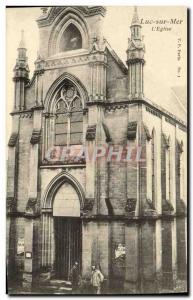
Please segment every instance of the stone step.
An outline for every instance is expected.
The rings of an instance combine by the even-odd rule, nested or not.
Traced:
[[[71,294],[72,289],[70,288],[61,287],[55,286],[42,286],[40,287],[39,287],[38,291],[41,291],[41,293],[50,294]]]
[[[61,286],[62,287],[51,285],[50,284],[49,288],[55,290],[53,289],[58,290],[60,290],[63,291],[61,290],[70,291],[73,289],[71,287]]]
[[[49,283],[50,285],[61,286],[71,287],[72,285],[70,281],[55,279],[53,279],[49,281]]]
[[[72,291],[72,286],[70,281],[61,280],[55,279],[51,279],[53,280],[48,281],[43,284],[41,284],[41,289],[44,289],[45,287],[45,290],[53,291],[54,295],[56,293],[60,294],[61,293],[68,293]]]

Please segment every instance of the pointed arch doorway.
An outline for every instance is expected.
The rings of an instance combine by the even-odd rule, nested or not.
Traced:
[[[81,222],[80,218],[76,218],[54,217],[54,227],[56,239],[55,240],[55,278],[60,279],[69,280],[70,271],[75,261],[79,262],[79,267],[81,270],[81,263],[82,247],[81,240],[82,242],[81,235]]]
[[[53,205],[54,230],[55,238],[55,261],[54,265],[55,273],[55,278],[62,279],[69,280],[70,271],[76,260],[79,264],[80,269],[81,267],[82,245],[82,226],[80,216],[80,203],[79,198],[77,193],[71,184],[65,181],[58,190],[54,198]]]
[[[52,276],[58,279],[69,280],[70,271],[76,260],[79,264],[79,267],[81,272],[82,258],[82,221],[80,216],[84,205],[84,192],[78,181],[71,175],[66,172],[62,172],[53,179],[48,186],[44,196],[42,211],[42,264],[43,269],[52,271]]]

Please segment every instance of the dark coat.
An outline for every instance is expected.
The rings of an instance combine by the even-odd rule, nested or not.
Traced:
[[[79,270],[77,265],[74,265],[71,270],[70,274],[70,278],[72,282],[72,285],[76,285],[74,286],[78,285],[79,281]]]

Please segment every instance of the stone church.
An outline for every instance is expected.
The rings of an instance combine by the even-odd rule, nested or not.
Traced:
[[[12,117],[12,132],[8,142],[7,191],[7,269],[8,293],[19,287],[29,291],[36,291],[37,287],[44,286],[44,292],[55,290],[50,288],[57,282],[68,282],[71,266],[78,261],[83,285],[89,285],[92,265],[99,265],[104,276],[103,293],[159,293],[163,291],[176,291],[177,286],[181,287],[181,292],[186,291],[187,265],[187,224],[186,219],[187,197],[187,121],[176,116],[175,111],[169,112],[144,96],[144,74],[145,60],[145,48],[142,36],[142,27],[139,20],[137,9],[128,8],[133,16],[131,24],[128,24],[128,46],[126,50],[127,59],[125,65],[103,37],[103,25],[106,9],[101,6],[61,6],[42,9],[42,14],[37,20],[39,30],[40,46],[33,76],[30,80],[27,53],[23,36],[19,45],[13,78],[15,89]],[[91,160],[84,152],[95,154]]]

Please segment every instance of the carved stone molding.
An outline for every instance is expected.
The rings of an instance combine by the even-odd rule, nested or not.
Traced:
[[[84,167],[86,161],[85,157],[81,157],[66,155],[66,157],[61,159],[59,158],[55,158],[54,153],[53,153],[49,160],[45,158],[44,158],[42,162],[42,166],[60,166],[66,168],[66,166],[72,167],[75,166]]]
[[[180,141],[182,142],[177,141],[177,149],[179,153],[182,153],[184,151],[183,148],[183,141]]]
[[[127,65],[136,64],[136,63],[140,63],[144,65],[145,64],[145,60],[140,58],[132,58],[127,60]]]
[[[68,6],[54,6],[56,7],[52,7],[49,11],[45,9],[42,15],[42,16],[39,17],[37,21],[39,27],[48,26],[52,23],[57,16],[64,10],[64,11],[70,7]],[[85,17],[99,14],[103,16],[105,15],[106,11],[105,7],[101,6],[74,6],[72,11],[76,10],[85,16]]]
[[[44,74],[45,70],[41,69],[37,69],[39,70],[35,70],[34,73],[36,75],[40,75]]]
[[[163,143],[164,141],[164,146],[168,149],[170,146],[169,138],[167,138],[166,134],[162,133]]]
[[[37,210],[37,198],[29,198],[26,206],[25,214],[28,215],[32,215],[36,214]]]
[[[104,101],[106,100],[106,96],[102,94],[97,94],[97,93],[94,95],[90,95],[89,98],[89,102],[87,104],[91,106],[92,105],[97,105],[95,104],[99,105],[104,104],[103,100]]]
[[[94,198],[85,198],[84,209],[84,210],[89,211],[91,211],[94,205]]]
[[[30,109],[24,109],[18,108],[20,109],[14,109],[10,114],[11,116],[18,115],[21,117],[19,118],[26,117],[32,117],[32,111],[31,107]]]
[[[142,215],[144,216],[148,216],[152,217],[150,216],[154,217],[157,216],[157,212],[153,203],[150,199],[146,199],[145,203],[143,204],[143,208]]]
[[[109,130],[106,124],[102,123],[103,128],[106,136],[106,141],[107,143],[112,141]]]
[[[46,119],[51,118],[55,118],[55,114],[46,112],[43,112],[43,117],[48,118]]]
[[[89,62],[89,54],[85,55],[83,55],[75,57],[58,58],[52,59],[47,60],[45,64],[45,69],[59,68],[62,67],[76,65],[84,64]]]
[[[43,104],[39,104],[32,107],[33,112],[35,110],[43,110],[44,108]]]
[[[20,118],[32,118],[32,113],[31,112],[27,112],[26,114],[26,112],[22,112],[20,115]]]
[[[89,125],[87,128],[86,136],[86,140],[91,141],[91,140],[95,140],[96,132],[96,125]]]
[[[116,104],[112,103],[112,104],[106,107],[105,106],[105,110],[106,112],[115,111],[118,109],[127,109],[128,108],[128,104]]]
[[[143,125],[144,130],[146,137],[147,141],[148,141],[152,138],[148,128],[144,123]]]
[[[162,118],[161,112],[160,114],[158,111],[148,107],[147,105],[146,107],[146,111],[147,111],[156,116],[160,118]]]
[[[184,132],[187,132],[187,130],[186,126],[180,125],[178,125],[178,128]]]
[[[170,118],[165,117],[165,121],[169,123],[174,126],[176,126],[176,122]]]
[[[32,133],[32,134],[31,138],[30,143],[34,145],[35,144],[39,143],[40,141],[41,135],[41,131],[40,130],[36,130],[34,129]]]
[[[125,208],[126,214],[129,215],[134,216],[135,214],[137,199],[135,198],[128,198],[127,201]]]
[[[7,197],[6,205],[7,209],[8,214],[9,213],[12,212],[15,208],[16,201],[14,197]]]
[[[45,69],[64,68],[62,67],[71,66],[86,64],[92,65],[96,63],[99,64],[104,64],[106,67],[107,63],[107,59],[106,54],[105,52],[98,51],[95,53],[89,53],[76,56],[72,57],[61,57],[48,59],[45,63]]]
[[[137,123],[136,121],[134,122],[129,122],[127,132],[127,136],[128,140],[135,140],[136,138],[137,127]]]
[[[13,81],[15,82],[19,82],[23,80],[26,86],[29,84],[30,80],[30,79],[23,77],[26,76],[26,71],[17,71],[16,73],[15,71],[15,76],[13,77]]]
[[[187,211],[186,206],[183,200],[182,199],[178,199],[176,203],[176,212],[177,214],[181,214],[185,215]]]
[[[94,204],[94,198],[85,198],[84,205],[83,209],[81,211],[81,215],[83,216],[87,216],[91,215]]]
[[[10,147],[15,147],[18,139],[18,133],[12,133],[9,140],[8,145]]]
[[[169,200],[163,199],[162,200],[162,214],[165,215],[172,215],[174,213],[174,209],[173,206]]]

